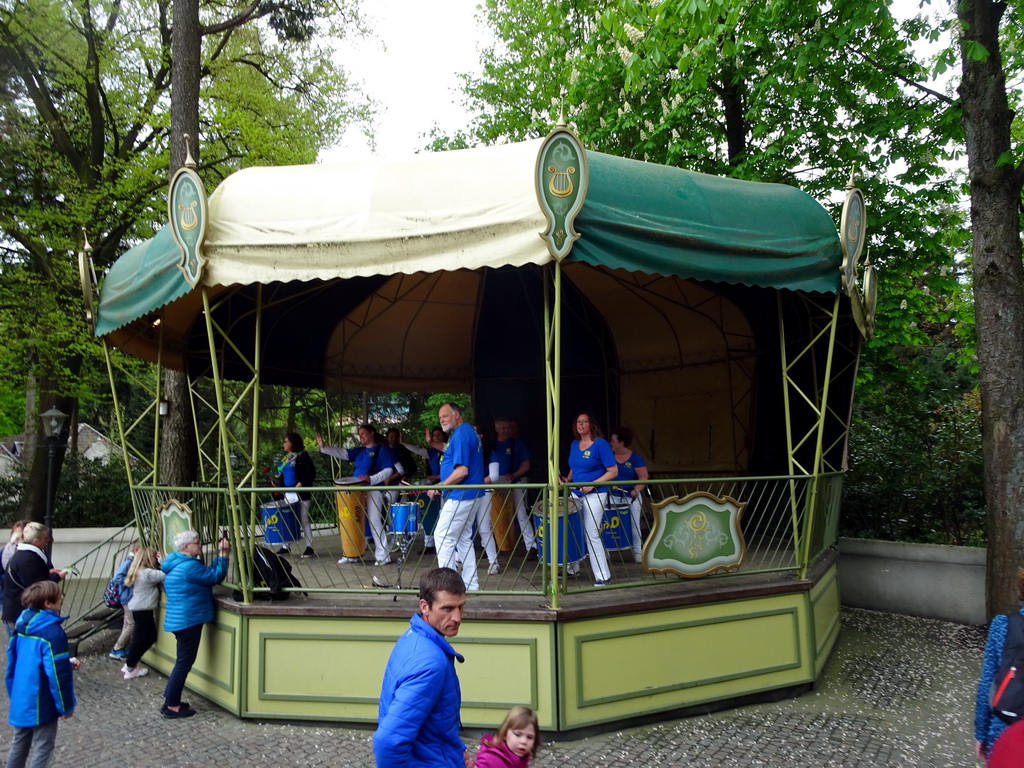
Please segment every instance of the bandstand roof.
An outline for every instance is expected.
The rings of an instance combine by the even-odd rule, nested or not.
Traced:
[[[470,379],[471,337],[482,269],[548,264],[553,258],[539,234],[547,227],[534,186],[535,164],[542,140],[517,144],[329,165],[247,168],[228,177],[210,196],[202,282],[214,296],[249,286],[271,286],[277,297],[320,294],[319,300],[300,301],[302,314],[291,314],[315,338],[301,341],[283,336],[281,344],[308,345],[302,352],[329,385],[362,389],[381,382],[406,390],[455,387]],[[582,291],[619,285],[622,301],[628,301],[638,275],[822,293],[839,292],[842,257],[837,229],[826,211],[805,193],[789,186],[746,182],[589,152],[589,187],[575,226],[580,236],[564,261],[567,275]],[[179,251],[167,226],[152,239],[127,251],[111,268],[101,287],[96,333],[131,353],[151,360],[156,358],[155,316],[161,315],[165,364],[182,365],[188,334],[204,308],[198,290],[191,287],[178,267]],[[450,346],[439,349],[438,338],[449,339]],[[272,368],[274,356],[266,353],[264,363]]]

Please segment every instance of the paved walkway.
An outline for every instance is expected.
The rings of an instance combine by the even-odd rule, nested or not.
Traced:
[[[943,622],[855,610],[845,610],[841,638],[816,689],[798,698],[604,733],[584,739],[546,744],[534,766],[625,768],[629,766],[781,766],[799,768],[879,766],[978,767],[973,755],[973,701],[984,641],[984,630]],[[187,720],[167,721],[158,715],[165,678],[157,673],[126,684],[117,671],[121,664],[104,656],[82,654],[83,666],[77,677],[78,714],[60,725],[53,768],[108,768],[121,765],[280,768],[291,766],[340,766],[360,768],[373,766],[370,729],[242,721],[195,696],[188,696],[200,714]],[[11,732],[7,722],[7,696],[0,696],[0,759],[5,756]],[[478,734],[467,734],[467,741],[476,745]]]

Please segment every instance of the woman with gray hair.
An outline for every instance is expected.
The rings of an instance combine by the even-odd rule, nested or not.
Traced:
[[[166,605],[163,629],[174,634],[176,639],[176,659],[164,692],[165,701],[160,713],[167,719],[187,718],[195,714],[194,710],[180,699],[188,674],[197,656],[204,624],[213,620],[215,615],[212,588],[223,580],[227,573],[230,544],[227,538],[222,538],[218,545],[218,555],[208,567],[201,561],[202,551],[199,534],[194,531],[184,531],[174,537],[175,550],[163,561],[161,569],[165,574],[164,586],[166,597]]]
[[[7,625],[9,633],[13,631],[14,625],[22,610],[21,597],[23,592],[29,585],[41,581],[50,581],[59,582],[68,572],[54,568],[45,551],[49,538],[49,529],[41,523],[31,521],[22,529],[22,540],[8,563],[4,580],[2,620]]]

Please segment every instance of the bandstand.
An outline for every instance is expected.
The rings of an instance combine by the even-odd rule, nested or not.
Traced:
[[[337,165],[243,169],[228,178],[206,199],[198,174],[187,168],[171,180],[169,226],[119,259],[102,281],[95,330],[106,345],[157,364],[150,403],[135,412],[123,402],[116,407],[126,456],[143,432],[155,446],[148,462],[128,466],[141,536],[156,543],[177,513],[213,541],[221,527],[230,529],[236,557],[188,686],[241,717],[373,723],[385,660],[415,607],[416,574],[436,563],[415,541],[403,570],[335,562],[342,549],[332,483],[316,488],[317,558],[292,561],[304,589],[281,604],[260,601],[250,552],[263,533],[264,476],[256,466],[262,383],[350,391],[467,392],[483,421],[514,413],[524,425],[535,469],[528,487],[548,536],[541,560],[528,559],[520,545],[501,553],[502,572],[484,577],[454,645],[467,659],[459,669],[465,726],[493,727],[512,703],[532,705],[546,731],[563,731],[803,690],[817,678],[837,637],[840,611],[834,545],[859,344],[871,331],[875,271],[857,264],[863,244],[864,199],[850,186],[840,234],[823,207],[796,188],[721,178],[585,151],[568,128],[559,127],[543,141]],[[560,485],[572,418],[585,408],[606,425],[628,425],[653,474],[640,535],[646,540],[641,564],[627,551],[609,550],[614,584],[597,590],[585,565],[577,577],[564,568],[572,531],[555,523],[568,489]],[[162,411],[182,407],[194,418],[200,451],[199,481],[191,488],[168,488],[154,479]],[[186,372],[191,401],[169,404],[161,394],[159,371],[166,366]],[[173,663],[173,637],[163,636],[146,661],[166,672]]]

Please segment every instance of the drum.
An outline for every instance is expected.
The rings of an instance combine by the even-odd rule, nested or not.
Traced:
[[[426,491],[412,491],[405,495],[407,500],[416,504],[418,519],[426,535],[431,536],[434,532],[441,507],[442,498],[439,495],[433,499],[429,498]]]
[[[577,503],[574,499],[570,499],[570,511],[566,515],[564,498],[559,498],[558,527],[558,564],[572,563],[581,560],[586,553],[586,547],[582,521],[578,512]],[[541,560],[547,560],[547,532],[545,522],[541,514],[543,499],[539,499],[533,509],[533,519],[539,553]]]
[[[414,502],[409,502],[395,503],[390,505],[391,526],[392,530],[395,534],[409,534],[416,535],[418,528],[417,524],[418,512],[418,505]]]
[[[491,506],[491,517],[494,540],[499,550],[505,552],[512,550],[515,544],[516,534],[514,526],[514,498],[512,492],[508,489],[496,489],[492,491]]]
[[[281,545],[297,540],[299,536],[299,522],[293,505],[283,502],[276,501],[261,505],[262,518],[264,530],[264,540],[267,545]]]
[[[632,532],[632,520],[629,504],[612,502],[604,513],[601,529],[601,536],[604,547],[607,551],[631,549],[633,537]]]
[[[366,552],[366,539],[364,530],[365,514],[365,491],[337,491],[336,499],[343,557],[359,558]]]

